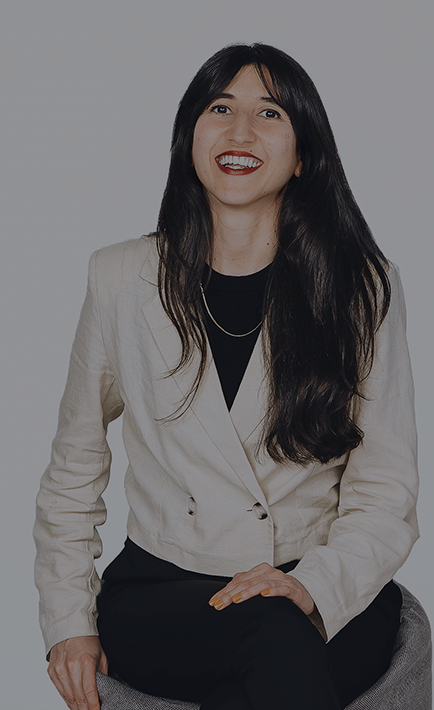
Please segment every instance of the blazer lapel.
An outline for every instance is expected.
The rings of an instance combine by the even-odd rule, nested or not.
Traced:
[[[263,409],[257,392],[262,372],[259,337],[232,409],[232,416],[228,411],[213,358],[209,357],[204,375],[198,392],[191,405],[191,409],[195,416],[199,425],[206,433],[232,470],[257,500],[264,504],[264,494],[257,480],[242,443],[259,424],[263,415]],[[142,315],[154,339],[167,366],[167,371],[172,370],[178,363],[181,350],[177,332],[164,310],[161,303],[156,285],[157,266],[151,262],[157,257],[147,259],[140,274],[142,278],[154,285],[150,297],[142,307]],[[186,396],[190,388],[199,364],[199,355],[196,351],[189,366],[172,376],[180,391],[180,401]]]
[[[213,359],[209,358],[206,372],[201,383],[197,397],[193,401],[191,407],[199,422],[233,471],[258,502],[265,503],[264,495],[242,443],[239,433],[235,427],[233,419],[227,408],[216,367]],[[251,428],[255,430],[256,426],[251,413],[246,422],[244,432]],[[248,403],[252,398],[247,391],[245,398]],[[242,417],[238,418],[242,421]]]
[[[265,377],[265,372],[262,349],[262,336],[261,333],[257,340],[230,412],[231,418],[242,444],[261,426],[266,413],[267,397]]]

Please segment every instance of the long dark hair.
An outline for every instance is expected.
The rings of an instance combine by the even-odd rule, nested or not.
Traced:
[[[188,366],[195,348],[200,351],[200,364],[190,392],[177,414],[187,408],[197,392],[206,365],[207,347],[199,285],[206,260],[212,259],[213,241],[213,223],[205,192],[196,174],[191,157],[194,127],[201,113],[225,89],[242,67],[253,64],[269,93],[289,116],[296,136],[298,155],[302,162],[302,175],[290,179],[283,192],[277,228],[278,249],[270,270],[264,305],[264,353],[269,389],[268,406],[261,443],[276,462],[287,459],[299,463],[315,460],[325,462],[354,448],[362,441],[363,433],[357,425],[357,403],[362,394],[362,385],[372,366],[375,333],[386,314],[390,299],[390,286],[387,274],[388,263],[375,242],[348,185],[325,110],[313,82],[300,65],[282,51],[264,44],[242,45],[227,46],[211,57],[194,77],[180,103],[174,124],[169,175],[158,219],[157,242],[160,256],[159,289],[163,306],[178,332],[182,347],[182,354],[176,370]]]

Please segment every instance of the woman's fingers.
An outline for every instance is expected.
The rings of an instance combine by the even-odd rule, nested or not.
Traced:
[[[210,603],[213,607],[222,597],[227,597],[226,601],[242,589],[252,581],[254,581],[268,573],[278,572],[280,571],[273,568],[267,563],[261,563],[250,570],[235,574],[232,580],[223,588],[210,599]]]
[[[82,687],[84,692],[84,696],[87,702],[87,705],[88,710],[100,710],[100,705],[96,682],[96,664],[91,665],[85,665],[83,669],[82,678]],[[83,704],[82,705],[76,700],[79,710],[87,706]]]
[[[308,615],[312,613],[315,607],[314,603],[312,598],[305,588],[296,580],[293,578],[287,582],[270,584],[269,587],[260,593],[264,596],[285,596],[298,606],[304,613]]]
[[[284,574],[272,567],[267,563],[261,563],[250,570],[235,574],[232,580],[223,588],[210,599],[210,604],[216,608],[219,601],[230,603],[233,597],[244,590],[254,585],[260,584],[260,580],[266,579],[270,576]]]
[[[292,592],[295,592],[289,584],[282,584],[268,577],[262,577],[258,579],[245,581],[228,590],[222,590],[210,600],[209,604],[218,610],[220,610],[232,603],[239,603],[253,597],[263,593],[264,591],[269,592],[273,590],[272,594],[277,595],[291,597]]]
[[[86,665],[83,667],[78,666],[74,668],[70,666],[58,671],[54,677],[50,676],[59,692],[65,701],[70,710],[100,710],[100,704],[96,685],[95,670],[95,666]]]
[[[101,650],[101,655],[98,667],[98,671],[99,671],[105,675],[108,675],[108,660],[104,652],[102,651]]]
[[[51,679],[70,710],[100,710],[100,705],[96,683],[96,668],[107,674],[107,659],[101,647],[97,637],[86,636],[68,639],[55,645],[51,651],[48,672]]]
[[[312,612],[315,606],[312,598],[303,585],[294,578],[272,567],[265,562],[246,572],[236,574],[230,582],[210,599],[209,604],[219,611],[233,603],[237,604],[258,595],[267,596],[284,596],[292,601],[308,615]]]

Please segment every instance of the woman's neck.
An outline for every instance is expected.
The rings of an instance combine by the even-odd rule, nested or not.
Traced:
[[[226,209],[226,210],[213,211],[214,231],[212,268],[223,274],[238,276],[254,273],[266,267],[274,258],[277,247],[277,240],[275,226],[275,210],[260,214],[255,210]]]

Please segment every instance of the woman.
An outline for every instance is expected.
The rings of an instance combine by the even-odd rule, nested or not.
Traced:
[[[171,164],[156,235],[104,248],[91,257],[88,291],[76,335],[51,463],[42,480],[35,534],[38,550],[37,575],[50,676],[70,708],[98,709],[94,669],[113,672],[131,685],[155,695],[201,701],[203,710],[275,708],[342,708],[379,678],[388,666],[399,621],[401,594],[391,578],[406,558],[418,534],[414,510],[417,485],[412,383],[405,336],[404,306],[399,277],[378,248],[350,192],[322,103],[310,78],[294,60],[271,46],[232,45],[215,54],[198,72],[181,101],[174,127]],[[101,496],[109,477],[110,453],[105,437],[108,423],[124,412],[124,440],[129,462],[125,486],[130,509],[126,547],[105,571],[102,593],[96,574],[92,562],[102,551],[96,527],[105,521],[105,508]]]

